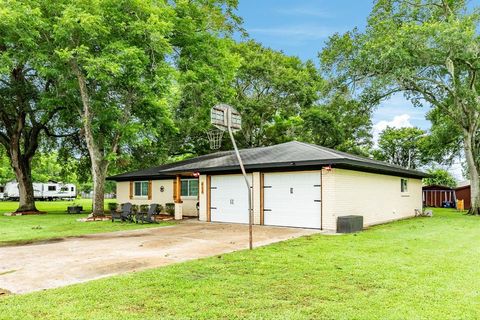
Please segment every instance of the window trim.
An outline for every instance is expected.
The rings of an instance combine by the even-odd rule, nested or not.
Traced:
[[[133,197],[138,198],[148,198],[149,188],[149,182],[147,181],[142,180],[140,181],[134,181],[133,184]],[[141,194],[143,189],[141,184],[146,183],[147,186],[146,193],[144,196],[143,194],[137,195],[136,192],[136,184],[139,183],[140,183],[140,192]]]
[[[188,198],[197,198],[199,195],[199,189],[198,191],[199,185],[199,180],[195,178],[187,178],[185,179],[181,179],[181,184],[183,184],[184,181],[187,182],[187,195],[184,195],[182,192],[182,185],[180,187],[181,197]],[[190,186],[190,181],[196,181],[197,183],[197,194],[195,195],[191,195],[190,192],[191,191]]]

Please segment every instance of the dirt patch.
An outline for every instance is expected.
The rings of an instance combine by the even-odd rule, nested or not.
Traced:
[[[0,288],[0,297],[12,294],[13,293],[8,290]]]

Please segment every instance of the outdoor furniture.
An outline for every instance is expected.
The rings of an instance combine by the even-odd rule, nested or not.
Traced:
[[[81,206],[68,206],[67,209],[67,213],[70,214],[78,214],[82,213],[83,209],[83,207]]]
[[[141,221],[142,223],[146,222],[147,223],[157,223],[155,220],[154,215],[156,214],[158,205],[156,204],[151,204],[147,212],[143,212],[142,210],[139,210],[136,215],[136,223],[138,223]]]
[[[116,221],[114,220],[119,220],[123,222],[125,221],[132,222],[133,222],[132,215],[132,204],[130,203],[124,203],[126,204],[122,204],[121,210],[120,212],[116,211],[111,211],[112,218],[112,222]]]

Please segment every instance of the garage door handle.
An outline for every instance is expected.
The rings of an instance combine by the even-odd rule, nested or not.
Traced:
[[[211,211],[212,209],[216,210],[218,208],[214,207],[210,207]]]
[[[314,202],[321,202],[321,200],[314,200]]]
[[[313,185],[313,187],[321,187],[321,185]]]
[[[217,187],[210,187],[210,189],[217,189]]]
[[[264,209],[264,212],[271,212],[273,210],[269,209]]]
[[[263,186],[263,188],[272,188],[272,186]]]

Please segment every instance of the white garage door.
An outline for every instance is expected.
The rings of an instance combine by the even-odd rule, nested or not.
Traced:
[[[248,215],[248,194],[247,189],[243,175],[220,175],[211,177],[211,221],[217,222],[248,223],[249,220]],[[251,174],[249,174],[250,184],[252,180]]]
[[[310,228],[320,228],[321,220],[321,181],[320,172],[290,172],[286,173],[264,173],[264,225],[299,227]]]

